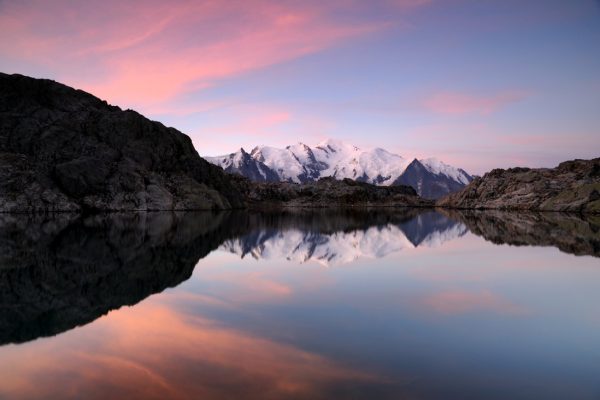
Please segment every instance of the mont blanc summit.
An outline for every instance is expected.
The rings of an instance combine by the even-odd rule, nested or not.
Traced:
[[[412,186],[422,197],[434,199],[461,189],[471,181],[472,177],[462,169],[451,166],[433,158],[424,159],[406,158],[381,148],[365,149],[337,140],[329,139],[311,147],[303,143],[288,146],[282,149],[268,146],[257,146],[248,153],[243,149],[227,155],[212,157],[203,157],[208,161],[223,168],[226,172],[240,174],[254,181],[265,182],[281,181],[303,183],[314,181],[324,177],[333,177],[337,179],[349,178],[358,181],[384,186],[403,184]]]

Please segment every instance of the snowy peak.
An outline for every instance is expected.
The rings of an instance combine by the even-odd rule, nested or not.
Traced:
[[[204,157],[210,162],[221,167],[227,172],[240,174],[257,181],[282,181],[300,183],[315,181],[323,177],[333,177],[337,179],[348,178],[377,185],[391,185],[406,184],[414,187],[421,196],[429,198],[437,198],[462,188],[472,179],[464,170],[451,166],[433,158],[412,161],[382,148],[363,149],[336,139],[328,139],[312,147],[301,142],[288,146],[283,149],[266,146],[256,146],[249,154],[242,149],[237,152],[218,157]]]
[[[463,170],[449,165],[435,158],[429,158],[427,159],[420,160],[421,164],[430,172],[436,175],[444,175],[449,178],[458,182],[462,183],[466,186],[473,178]]]

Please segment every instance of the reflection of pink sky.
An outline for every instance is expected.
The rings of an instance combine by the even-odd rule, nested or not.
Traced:
[[[46,338],[25,344],[0,347],[0,398],[105,398],[224,398],[224,393],[231,398],[327,398],[328,389],[337,385],[374,384],[390,383],[388,379],[368,370],[348,367],[333,359],[245,331],[233,318],[225,324],[205,315],[242,315],[266,330],[281,329],[269,337],[287,337],[292,343],[305,335],[323,333],[319,328],[292,324],[284,327],[279,323],[287,320],[276,313],[265,312],[259,305],[268,304],[283,311],[288,304],[321,310],[323,305],[351,310],[355,317],[347,319],[342,315],[332,315],[339,323],[337,334],[348,334],[347,328],[381,318],[427,320],[445,326],[446,316],[480,314],[518,319],[532,315],[556,314],[545,309],[554,305],[529,293],[529,282],[535,282],[539,293],[564,293],[581,286],[581,281],[597,282],[597,260],[581,258],[575,267],[568,263],[573,257],[547,249],[509,251],[514,258],[507,257],[506,246],[495,246],[470,235],[447,246],[398,254],[396,258],[374,265],[372,261],[356,264],[347,269],[327,269],[314,265],[243,260],[229,254],[215,252],[200,261],[191,279],[178,288],[152,297],[133,307],[114,311],[91,324],[51,338]],[[597,325],[597,311],[591,303],[589,315],[587,308],[578,309],[592,324]],[[360,343],[366,347],[357,349],[359,362],[369,343]],[[568,273],[574,280],[561,280],[559,273]],[[325,342],[338,338],[333,334],[322,338]]]
[[[0,397],[39,398],[142,398],[146,399],[221,398],[283,398],[289,396],[300,396],[304,398],[324,398],[327,387],[343,382],[382,382],[369,374],[343,367],[319,355],[219,326],[212,321],[182,315],[153,301],[147,301],[132,308],[113,312],[90,326],[72,331],[55,338],[40,340],[25,347],[11,346],[0,349],[2,360],[0,386]]]
[[[462,314],[472,312],[490,312],[509,315],[522,315],[528,313],[526,309],[509,301],[501,296],[495,294],[488,290],[469,291],[461,290],[450,290],[440,292],[427,296],[422,299],[422,304],[426,307],[438,313],[449,315],[456,314]]]

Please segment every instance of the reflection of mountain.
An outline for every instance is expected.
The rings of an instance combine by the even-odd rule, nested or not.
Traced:
[[[244,257],[250,255],[257,259],[284,259],[301,263],[313,260],[326,265],[340,265],[362,258],[381,258],[405,248],[411,248],[419,246],[436,246],[466,233],[466,227],[436,212],[428,211],[423,213],[397,218],[398,214],[389,214],[387,221],[373,221],[372,226],[355,228],[349,226],[336,230],[313,230],[314,226],[304,226],[290,223],[287,228],[271,228],[266,226],[255,229],[243,236],[227,240],[220,248]],[[322,218],[323,222],[329,218]]]
[[[578,255],[600,256],[600,217],[596,216],[550,212],[541,213],[531,212],[481,211],[471,211],[445,210],[444,212],[452,218],[463,222],[471,232],[482,237],[486,240],[498,244],[507,244],[519,246],[553,246],[563,252]]]

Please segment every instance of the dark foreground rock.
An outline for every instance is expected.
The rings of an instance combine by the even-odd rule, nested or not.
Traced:
[[[600,257],[600,215],[589,215],[585,216],[580,214],[501,211],[491,210],[482,211],[470,210],[441,210],[451,218],[464,223],[471,232],[483,238],[496,244],[506,244],[518,246],[553,246],[566,253],[577,255],[588,255]]]
[[[475,179],[465,188],[461,191],[450,195],[438,201],[437,205],[441,207],[468,209],[493,209],[554,211],[592,213],[600,213],[600,158],[589,160],[574,160],[561,163],[558,167],[551,169],[531,169],[527,168],[495,169],[481,177]]]
[[[395,186],[378,186],[349,179],[338,180],[330,177],[322,178],[318,181],[301,184],[282,182],[252,182],[243,177],[231,175],[234,184],[244,197],[249,206],[255,208],[282,207],[323,207],[327,208],[334,207],[432,207],[435,202],[419,197],[412,187],[403,185]]]
[[[223,209],[243,206],[243,201],[222,170],[199,157],[189,137],[176,130],[150,120],[131,110],[124,111],[82,91],[71,88],[53,81],[0,73],[0,212],[104,210],[166,210]]]

